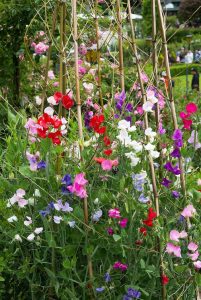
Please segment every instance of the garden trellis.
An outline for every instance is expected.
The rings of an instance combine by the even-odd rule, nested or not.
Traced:
[[[201,147],[199,132],[200,128],[198,99],[177,107],[173,93],[164,15],[160,0],[150,0],[150,9],[152,16],[152,44],[149,56],[138,46],[132,14],[137,12],[134,1],[104,0],[85,1],[45,0],[41,6],[37,5],[36,14],[27,27],[24,41],[25,55],[29,61],[26,67],[36,100],[36,105],[30,103],[14,111],[7,100],[3,98],[8,115],[8,136],[3,139],[5,144],[2,148],[2,234],[5,238],[2,257],[7,260],[8,268],[0,261],[1,282],[8,278],[12,288],[7,289],[8,284],[2,285],[0,293],[4,299],[12,299],[15,294],[22,299],[125,299],[184,299],[188,300],[199,299],[201,261],[199,259],[199,210],[201,174],[195,166],[194,158]],[[166,80],[159,75],[164,67],[166,71]],[[158,60],[163,54],[163,67],[159,66]],[[147,65],[151,66],[151,74],[147,75]],[[6,256],[6,247],[12,255]],[[36,31],[31,28],[37,25]],[[13,276],[10,270],[15,270]]]

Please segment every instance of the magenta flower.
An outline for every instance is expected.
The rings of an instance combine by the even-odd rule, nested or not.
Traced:
[[[181,250],[180,246],[177,246],[171,243],[167,243],[166,250],[166,251],[168,254],[172,254],[176,256],[177,257],[181,257]]]
[[[181,214],[182,216],[186,218],[190,217],[194,217],[192,216],[196,213],[196,209],[192,206],[194,205],[187,205],[189,206],[185,207]]]
[[[113,229],[110,227],[108,229],[107,227],[107,232],[109,235],[113,235],[114,233]]]
[[[122,272],[127,270],[128,269],[128,265],[122,263],[118,261],[114,263],[113,268],[116,269],[120,269]]]
[[[113,208],[115,209],[110,209],[108,213],[108,215],[110,218],[114,218],[118,219],[121,218],[119,209],[117,208]]]
[[[119,224],[121,228],[125,228],[127,225],[128,220],[129,219],[126,218],[122,219],[120,222],[119,220]]]
[[[85,174],[83,173],[79,173],[81,174],[77,174],[74,180],[74,181],[73,185],[71,185],[67,186],[67,188],[70,192],[75,194],[77,196],[82,199],[87,197],[88,196],[86,191],[85,186],[88,182],[84,177]]]

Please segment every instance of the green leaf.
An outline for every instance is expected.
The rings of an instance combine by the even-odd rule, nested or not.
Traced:
[[[119,241],[121,238],[121,236],[114,234],[113,233],[113,238],[115,242]]]
[[[5,280],[1,275],[0,277],[0,282],[6,281]]]
[[[71,269],[71,264],[70,260],[66,259],[65,259],[62,264],[65,269]]]
[[[145,269],[145,261],[142,259],[140,259],[140,264],[142,269]]]

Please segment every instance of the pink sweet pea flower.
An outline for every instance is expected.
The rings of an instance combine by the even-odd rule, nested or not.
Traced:
[[[67,189],[72,193],[73,193],[77,196],[82,199],[87,197],[88,196],[86,191],[85,186],[88,182],[84,177],[86,175],[83,173],[79,173],[81,174],[77,174],[74,181],[73,185],[71,185],[67,186]]]
[[[78,183],[80,185],[85,185],[89,182],[84,178],[85,174],[83,173],[79,173],[81,174],[77,174],[75,178],[74,182]]]
[[[192,242],[191,241],[188,245],[188,250],[195,252],[198,248],[198,245],[196,243]]]
[[[101,164],[102,169],[105,170],[111,170],[112,168],[112,161],[110,160],[104,160]]]
[[[122,263],[118,261],[119,262],[115,262],[113,266],[114,269],[121,269],[121,271],[126,271],[128,269],[128,265],[124,264],[122,264]]]
[[[197,251],[193,253],[188,253],[188,255],[191,259],[193,261],[197,260],[199,256],[199,252]]]
[[[199,261],[197,261],[193,263],[196,269],[201,269],[201,261],[197,260]]]
[[[168,254],[172,254],[176,256],[177,257],[181,257],[181,250],[180,246],[177,246],[171,243],[167,243],[166,250],[166,251]]]
[[[187,237],[187,233],[185,231],[179,232],[176,230],[172,230],[170,233],[170,240],[174,241],[179,242],[180,237],[181,238],[185,238]]]
[[[145,73],[141,72],[140,74],[141,80],[145,83],[149,82],[148,81],[148,77]]]
[[[122,219],[120,222],[119,220],[119,224],[121,228],[125,228],[127,225],[128,220],[129,219],[126,218]]]
[[[189,206],[185,207],[181,214],[182,216],[186,218],[190,217],[194,217],[193,216],[196,212],[195,207],[194,209],[193,205],[187,205]]]
[[[121,218],[119,209],[117,208],[113,208],[115,209],[110,209],[108,213],[108,216],[111,218],[117,218],[117,219]]]

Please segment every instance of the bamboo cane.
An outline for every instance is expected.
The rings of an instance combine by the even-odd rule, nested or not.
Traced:
[[[117,0],[116,2],[117,18],[118,34],[118,38],[119,56],[119,66],[120,84],[121,90],[125,90],[124,74],[124,70],[123,53],[123,43],[122,26],[122,22],[121,11],[120,0]]]
[[[134,28],[131,16],[131,9],[130,0],[128,0],[127,4],[130,23],[131,28],[132,42],[133,53],[135,57],[136,61],[137,71],[139,79],[142,96],[142,99],[143,105],[146,101],[146,95],[141,77],[141,69],[138,58],[138,55],[136,43]],[[151,174],[153,190],[155,205],[156,209],[157,217],[160,215],[159,206],[158,192],[157,191],[156,178],[153,161],[153,159],[150,154],[149,157],[149,162]],[[157,247],[160,254],[160,272],[161,276],[164,274],[163,269],[163,261],[161,253],[160,240],[161,239],[157,238]],[[149,126],[148,117],[146,112],[144,112],[144,121],[145,128],[146,130]],[[162,299],[165,300],[166,298],[166,290],[163,284],[162,286],[162,291],[161,289],[162,295]]]
[[[97,51],[97,55],[98,71],[98,86],[99,100],[102,108],[103,110],[104,103],[103,105],[103,100],[101,84],[102,80],[101,75],[101,56],[99,38],[98,30],[99,28],[97,12],[98,10],[98,0],[95,0],[95,20],[96,36]]]
[[[176,115],[175,104],[173,96],[172,85],[170,69],[168,57],[168,50],[167,45],[166,32],[165,28],[163,15],[162,12],[162,8],[160,0],[157,0],[159,16],[161,31],[163,46],[165,62],[166,72],[168,79],[168,92],[170,105],[174,128],[175,130],[178,129],[177,117]],[[182,157],[180,157],[179,160],[179,166],[181,171],[180,178],[181,185],[184,197],[185,195],[186,197],[186,188],[184,172],[182,160]]]
[[[48,72],[50,63],[52,48],[52,38],[49,43],[49,45],[47,59],[45,70],[43,91],[42,98],[41,109],[41,113],[43,113],[44,107],[45,99],[47,95],[46,94],[48,78]],[[56,5],[53,14],[52,18],[53,20],[52,24],[51,37],[55,36],[54,35],[55,30],[56,26],[57,17],[58,13],[58,2],[56,2]]]
[[[83,147],[83,138],[82,117],[81,107],[80,90],[79,74],[78,61],[78,41],[77,20],[77,0],[72,0],[72,5],[73,25],[73,29],[74,49],[75,69],[76,90],[77,113],[78,121],[79,136],[80,142],[80,154],[81,152],[82,154]],[[88,217],[88,202],[86,197],[84,200],[84,220],[86,227],[85,226],[86,231],[86,235],[88,235],[88,222],[89,224]],[[93,268],[91,259],[90,255],[87,256],[88,264],[88,270],[90,282],[91,285],[93,278]],[[82,155],[81,153],[81,157],[82,157]]]

